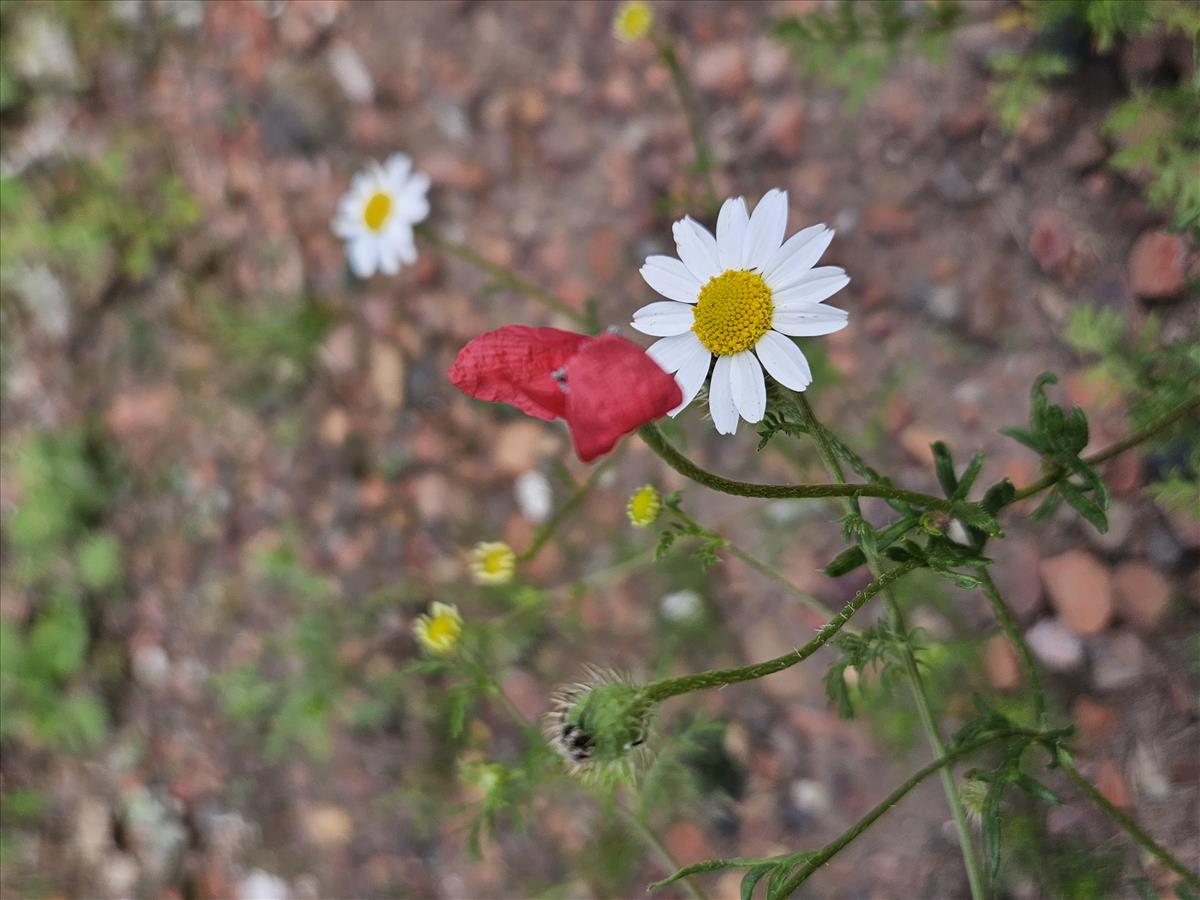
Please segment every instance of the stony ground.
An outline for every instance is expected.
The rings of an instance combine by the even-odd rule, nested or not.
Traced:
[[[286,681],[313,664],[275,645],[315,593],[345,612],[328,641],[339,662],[382,684],[416,655],[408,624],[432,597],[458,598],[468,616],[495,615],[494,600],[464,591],[463,547],[499,535],[522,547],[544,513],[514,493],[514,483],[548,485],[561,500],[567,444],[561,429],[466,401],[443,377],[456,350],[475,333],[510,322],[557,322],[538,306],[425,245],[418,265],[395,279],[354,283],[327,223],[348,179],[365,160],[403,149],[433,178],[433,224],[580,308],[593,296],[602,322],[621,325],[651,296],[635,270],[645,254],[670,250],[670,222],[690,185],[688,128],[652,46],[614,43],[608,3],[122,3],[120,33],[80,45],[48,6],[40,11],[74,60],[38,103],[5,123],[5,170],[30,176],[68,152],[96,157],[119,140],[135,140],[135,181],[174,172],[199,206],[198,222],[140,278],[104,267],[52,315],[5,288],[4,441],[14,447],[35,431],[93,425],[126,461],[129,477],[109,525],[124,546],[122,603],[96,613],[95,640],[117,649],[109,738],[83,757],[5,746],[3,790],[36,786],[49,797],[46,815],[5,844],[4,894],[196,897],[263,896],[636,896],[665,870],[648,854],[613,881],[587,867],[596,804],[551,793],[529,832],[504,829],[476,860],[465,849],[451,756],[429,732],[436,691],[404,699],[369,730],[334,714],[325,757],[293,746],[272,757],[266,729],[230,718],[226,673],[251,665]],[[839,229],[828,258],[855,278],[841,299],[853,326],[827,339],[813,403],[878,466],[911,488],[935,490],[928,442],[945,437],[961,457],[988,451],[983,480],[1033,481],[1038,461],[996,428],[1025,421],[1032,378],[1047,368],[1062,374],[1066,396],[1089,410],[1095,447],[1125,434],[1123,408],[1060,338],[1071,309],[1085,301],[1118,310],[1136,325],[1154,307],[1178,333],[1198,327],[1195,301],[1179,301],[1186,264],[1141,193],[1108,170],[1098,124],[1123,88],[1120,65],[1095,63],[1010,138],[989,118],[983,56],[1011,38],[977,6],[943,66],[904,61],[860,111],[801,78],[767,24],[804,4],[661,4],[659,15],[680,38],[715,155],[721,194],[789,190],[793,228],[821,220]],[[1080,765],[1108,797],[1194,866],[1200,862],[1195,660],[1200,529],[1144,496],[1145,462],[1132,453],[1107,467],[1115,498],[1107,536],[1066,515],[1039,527],[1014,514],[995,569],[1051,679],[1054,708],[1079,726]],[[845,722],[825,703],[819,668],[798,667],[766,681],[679,703],[675,716],[702,710],[728,723],[719,755],[743,786],[734,798],[665,816],[664,842],[678,859],[773,853],[817,844],[840,832],[928,756],[919,741],[899,750],[886,721]],[[506,694],[529,717],[545,711],[551,689],[589,661],[650,674],[766,659],[804,641],[819,621],[771,582],[730,557],[702,576],[689,565],[611,573],[580,589],[551,591],[556,627],[501,673]],[[966,890],[939,788],[927,783],[805,888],[812,896],[959,897]],[[830,582],[818,569],[840,549],[833,507],[760,506],[689,488],[684,504],[829,604],[843,602],[862,582]],[[655,538],[629,532],[621,507],[638,483],[685,486],[633,440],[597,490],[524,574],[537,585],[565,585]],[[945,593],[944,602],[919,606],[916,621],[933,635],[965,635],[967,665],[949,702],[949,720],[963,721],[972,689],[1016,697],[1020,672],[979,597]],[[762,481],[821,477],[813,456],[754,451],[754,435],[720,440],[695,409],[682,419],[689,450],[716,471]],[[1118,861],[1113,886],[1140,867],[1124,841],[1085,804],[1072,799],[1049,815],[1050,840],[1082,843]],[[702,638],[671,632],[658,598],[681,587],[700,590],[726,631]],[[485,710],[472,733],[474,751],[510,756],[520,735],[498,710]],[[310,307],[320,324],[313,354],[281,352],[279,337]],[[3,615],[18,621],[35,600],[7,583]],[[263,553],[291,559],[283,581],[263,580]],[[365,687],[339,683],[334,710],[354,710]],[[737,878],[710,878],[711,896],[737,896]],[[21,494],[6,465],[0,495],[10,509]],[[1007,890],[1036,897],[1032,876],[1018,874]]]

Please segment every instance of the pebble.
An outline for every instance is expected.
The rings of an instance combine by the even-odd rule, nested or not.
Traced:
[[[1098,701],[1087,695],[1082,695],[1072,704],[1072,717],[1079,728],[1081,742],[1087,746],[1100,742],[1112,732],[1118,721],[1118,715],[1115,709]]]
[[[1014,537],[1003,541],[994,542],[988,548],[989,553],[995,560],[992,573],[1002,596],[1019,623],[1026,626],[1033,621],[1042,608],[1043,589],[1038,573],[1039,548],[1036,541],[1029,538]]]
[[[1108,570],[1096,557],[1086,551],[1074,550],[1041,561],[1039,571],[1047,592],[1061,622],[1077,634],[1085,636],[1098,634],[1110,623],[1113,613],[1112,585]]]
[[[744,53],[741,47],[733,43],[720,43],[708,46],[698,53],[692,68],[692,73],[695,83],[699,89],[727,97],[735,97],[745,89],[750,79]]]
[[[1025,636],[1031,651],[1044,666],[1052,671],[1065,672],[1077,669],[1083,663],[1084,651],[1082,640],[1073,632],[1056,619],[1044,619],[1033,626]]]
[[[1107,156],[1107,149],[1097,133],[1091,128],[1085,127],[1078,132],[1063,152],[1063,158],[1067,165],[1079,171],[1084,171],[1094,168],[1104,162]]]
[[[260,869],[250,871],[238,884],[237,893],[238,900],[290,900],[291,894],[287,882],[280,877]]]
[[[1016,689],[1021,684],[1021,672],[1017,655],[1011,644],[1003,634],[995,634],[986,643],[984,657],[984,667],[989,683],[997,690],[1006,691]]]
[[[1052,208],[1042,208],[1034,211],[1029,240],[1029,251],[1044,272],[1051,275],[1060,274],[1066,267],[1072,255],[1072,241],[1068,228],[1068,224],[1061,212]]]
[[[1131,285],[1135,294],[1145,300],[1162,300],[1171,298],[1182,293],[1186,283],[1186,267],[1187,249],[1184,237],[1161,230],[1151,230],[1143,233],[1134,244],[1129,257],[1129,273]]]
[[[536,523],[543,523],[549,516],[553,507],[553,492],[549,481],[545,475],[535,469],[524,473],[517,478],[514,484],[514,494],[519,509],[526,518]]]
[[[1156,568],[1142,561],[1128,561],[1120,564],[1113,573],[1114,593],[1118,615],[1140,632],[1153,632],[1158,628],[1169,611],[1171,594],[1170,583]]]
[[[1098,691],[1110,691],[1129,686],[1140,678],[1145,667],[1146,649],[1140,638],[1132,632],[1122,631],[1098,637],[1092,645],[1092,684]]]
[[[535,422],[527,420],[515,420],[502,427],[492,448],[492,460],[498,471],[515,477],[534,468],[547,450],[557,444],[544,427]]]
[[[386,410],[396,410],[403,404],[405,384],[405,370],[404,361],[398,349],[388,344],[377,342],[371,346],[370,361],[370,379],[373,390],[382,407]]]
[[[327,60],[332,75],[348,101],[354,104],[369,104],[374,101],[375,91],[373,79],[361,57],[351,44],[345,41],[338,41],[331,46],[327,53]]]
[[[353,833],[353,822],[349,813],[341,807],[333,805],[317,806],[304,815],[304,828],[310,840],[320,847],[329,848],[342,846],[349,842]]]

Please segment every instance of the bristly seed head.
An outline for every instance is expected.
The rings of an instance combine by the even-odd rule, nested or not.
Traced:
[[[554,706],[545,719],[545,737],[567,762],[573,774],[598,775],[606,770],[627,771],[633,754],[645,744],[654,704],[644,696],[642,688],[612,671],[588,669],[590,681],[563,687],[553,696]]]

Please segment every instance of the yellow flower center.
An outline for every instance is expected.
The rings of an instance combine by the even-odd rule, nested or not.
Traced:
[[[431,618],[426,628],[427,641],[432,645],[440,647],[449,647],[456,642],[462,630],[462,621],[456,614],[442,613]]]
[[[486,552],[481,559],[481,567],[487,574],[494,575],[499,574],[507,570],[511,565],[512,552],[506,547],[499,547]]]
[[[364,209],[363,219],[367,227],[373,231],[380,231],[386,221],[392,205],[392,200],[389,194],[380,191],[373,194],[369,199]]]
[[[632,0],[623,4],[618,10],[614,20],[614,32],[619,39],[627,42],[631,42],[639,40],[648,34],[653,24],[653,11],[648,4],[639,0]]]
[[[772,292],[760,274],[747,270],[728,270],[710,279],[702,288],[694,312],[694,322],[692,329],[704,346],[717,356],[732,355],[754,347],[758,341],[771,327],[773,316]]]
[[[628,503],[627,514],[632,524],[637,527],[647,527],[657,519],[662,506],[660,494],[654,486],[646,485],[634,492]]]

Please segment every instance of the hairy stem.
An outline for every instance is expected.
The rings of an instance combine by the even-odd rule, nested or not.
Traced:
[[[578,325],[586,327],[588,323],[587,316],[572,308],[564,301],[523,278],[510,270],[483,257],[467,246],[444,237],[426,222],[415,225],[414,232],[433,245],[459,258],[491,276],[497,283],[522,293],[539,302],[552,311],[567,317]]]
[[[880,803],[837,838],[818,852],[785,882],[779,896],[789,896],[809,877],[828,862],[894,806],[906,795],[934,772],[945,772],[956,762],[993,743],[1014,737],[1035,738],[1039,733],[1020,730],[1014,730],[993,734],[964,744],[951,751],[943,753],[940,757],[916,772],[892,792]]]
[[[946,756],[945,744],[933,715],[899,604],[893,592],[888,589],[885,598],[895,630],[900,640],[904,667],[919,717],[931,748],[937,757]],[[939,767],[939,775],[955,825],[971,894],[974,900],[983,900],[986,896],[985,886],[963,805],[951,769]],[[821,456],[833,479],[841,484],[846,478],[834,447],[836,441],[817,419],[803,393],[787,392],[794,406],[816,441]],[[862,517],[857,498],[852,496],[845,501],[847,512],[856,517],[869,540],[865,541],[859,536],[858,543],[874,576],[878,579],[884,569],[876,547],[874,530]]]
[[[705,204],[711,212],[716,212],[717,194],[713,171],[712,153],[703,135],[698,109],[693,92],[673,42],[668,37],[654,36],[653,40],[660,59],[669,72],[687,123],[693,148],[695,169],[704,178],[707,195]]]
[[[975,576],[980,580],[982,590],[989,602],[1004,634],[1017,653],[1023,673],[1032,695],[1034,722],[1038,727],[1045,727],[1046,705],[1045,694],[1037,666],[1030,649],[1021,633],[1012,611],[1003,598],[985,565],[974,569]]]
[[[642,689],[647,699],[657,702],[682,694],[756,679],[782,671],[806,659],[831,640],[860,608],[874,596],[915,568],[917,564],[910,562],[884,573],[861,591],[832,619],[818,631],[814,638],[802,646],[773,659],[742,667],[709,671],[686,676],[663,679],[649,683]]]
[[[1200,413],[1200,396],[1183,404],[1149,425],[1132,433],[1125,438],[1100,451],[1083,458],[1084,462],[1090,465],[1100,464],[1122,453],[1155,436],[1189,415]],[[1065,469],[1051,472],[1038,481],[1016,491],[1012,502],[1019,501],[1051,487],[1069,474]]]
[[[576,488],[563,504],[543,523],[536,533],[529,547],[517,556],[517,563],[526,562],[534,558],[554,534],[560,525],[577,509],[596,486],[604,472],[620,458],[622,448],[619,449],[598,465],[593,468],[588,478]]]
[[[638,433],[651,449],[671,467],[689,479],[711,489],[731,495],[775,499],[843,498],[876,497],[891,499],[956,515],[961,512],[961,505],[931,495],[883,484],[848,484],[844,482],[833,484],[809,484],[775,485],[736,481],[705,470],[682,453],[669,442],[658,427],[652,423],[641,427]]]
[[[1074,764],[1059,753],[1059,764],[1069,779],[1099,808],[1133,839],[1162,863],[1176,873],[1196,891],[1200,891],[1200,879],[1170,853],[1155,841],[1131,818],[1115,806],[1106,798],[1075,768]]]

